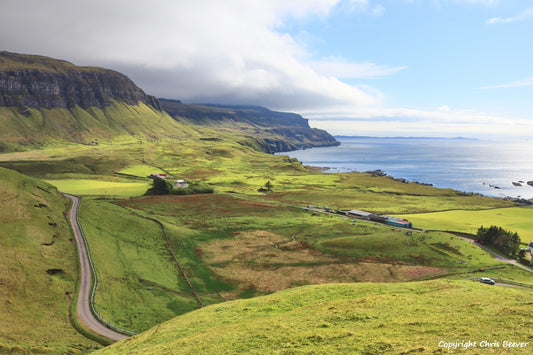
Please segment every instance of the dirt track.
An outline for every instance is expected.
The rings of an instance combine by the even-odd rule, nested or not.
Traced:
[[[78,211],[79,202],[79,198],[76,196],[65,194],[63,195],[72,200],[72,206],[68,213],[68,217],[73,229],[79,253],[81,274],[80,279],[80,288],[78,297],[77,314],[81,324],[95,333],[110,339],[114,341],[118,341],[129,337],[114,331],[108,328],[99,322],[91,312],[89,303],[91,288],[91,269],[87,254],[87,250],[77,222],[76,216]]]

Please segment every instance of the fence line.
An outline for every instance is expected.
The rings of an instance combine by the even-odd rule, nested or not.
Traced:
[[[168,251],[169,251],[176,265],[182,276],[191,290],[192,293],[200,305],[200,307],[204,307],[205,305],[193,287],[192,284],[186,275],[175,254],[173,250],[169,239],[166,230],[166,228],[162,222],[155,218],[142,215],[134,211],[127,209],[127,210],[136,215],[140,217],[154,222],[159,225],[162,229]]]

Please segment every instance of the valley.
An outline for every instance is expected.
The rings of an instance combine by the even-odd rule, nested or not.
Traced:
[[[531,284],[531,273],[497,261],[490,254],[444,230],[454,230],[469,233],[470,214],[493,216],[500,214],[510,215],[501,221],[504,226],[523,224],[526,235],[531,208],[513,206],[507,201],[477,196],[466,196],[454,191],[398,182],[361,173],[327,174],[303,166],[294,160],[232,146],[229,139],[217,142],[190,139],[186,144],[191,144],[196,152],[226,151],[229,156],[194,155],[184,145],[170,142],[147,143],[142,147],[129,143],[115,144],[113,150],[97,147],[54,148],[3,155],[1,164],[29,170],[41,153],[50,171],[35,174],[65,192],[81,194],[80,221],[85,231],[99,278],[94,306],[105,320],[123,329],[139,333],[177,316],[189,314],[205,306],[221,304],[233,300],[261,297],[286,289],[298,289],[302,286],[335,283],[371,283],[377,285],[415,281],[423,285],[427,280],[438,278],[454,283],[464,279],[485,276]],[[318,202],[333,209],[350,209],[361,206],[379,213],[388,213],[407,218],[417,227],[444,231],[415,231],[409,234],[405,230],[358,220],[341,215],[306,211],[305,207]],[[150,186],[148,172],[166,171],[175,178],[206,183],[214,188],[214,194],[175,196],[141,196]],[[172,249],[201,302],[199,302],[174,264],[161,227],[151,219],[155,219],[164,225]],[[99,158],[99,174],[78,174],[74,171],[84,164],[93,164]],[[439,214],[448,214],[457,213],[452,224],[447,224]],[[70,152],[77,152],[69,159],[79,165],[72,168],[64,163]],[[258,192],[268,180],[272,184],[271,192]],[[54,171],[66,169],[64,176]],[[139,149],[147,150],[138,158]],[[459,214],[466,217],[461,225]],[[484,273],[473,272],[484,268]],[[531,293],[526,289],[516,292]],[[116,161],[126,161],[117,166]]]
[[[158,99],[145,94],[120,75],[119,80],[104,90],[93,82],[85,92],[126,92],[126,98],[114,94],[95,103],[83,95],[68,98],[49,97],[38,92],[2,90],[9,106],[0,107],[0,196],[4,212],[0,216],[0,304],[0,352],[87,353],[101,348],[101,353],[288,353],[398,353],[439,351],[439,341],[468,339],[527,342],[531,337],[532,272],[495,259],[490,253],[469,242],[480,226],[494,224],[520,233],[524,249],[533,237],[533,209],[509,201],[414,183],[408,183],[366,173],[326,173],[284,155],[272,155],[282,150],[337,144],[327,132],[313,129],[302,116],[253,107],[186,105],[178,101],[160,100],[173,112],[161,111]],[[139,334],[107,347],[116,337],[98,335],[86,328],[76,309],[80,280],[76,245],[67,215],[73,202],[62,194],[80,195],[78,219],[86,237],[98,281],[93,305],[104,320],[124,330]],[[29,66],[38,71],[51,65],[56,68],[33,80],[61,74],[61,85],[70,85],[62,74],[76,72],[106,77],[119,75],[92,68],[83,69],[44,58],[22,58],[23,65],[12,63],[12,56],[4,54],[3,68],[12,75]],[[408,219],[415,228],[407,229],[336,213],[356,209]],[[157,175],[167,188],[178,182],[210,188],[199,193],[176,186],[164,194],[146,194],[156,181]],[[501,279],[526,285],[512,288],[480,284],[480,276]]]

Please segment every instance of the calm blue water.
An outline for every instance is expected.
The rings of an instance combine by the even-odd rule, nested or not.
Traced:
[[[524,182],[533,181],[533,141],[522,140],[512,141],[499,141],[455,139],[407,138],[336,137],[342,145],[335,147],[318,148],[282,153],[296,158],[307,165],[329,168],[328,172],[366,171],[380,169],[392,176],[418,182],[430,183],[437,187],[452,188],[460,191],[481,193],[488,196],[533,198],[533,188]],[[523,186],[515,186],[511,183],[523,181]],[[489,185],[501,187],[496,189]]]

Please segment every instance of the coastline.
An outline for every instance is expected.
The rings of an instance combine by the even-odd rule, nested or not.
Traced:
[[[304,165],[316,170],[331,173],[365,172],[407,183],[413,183],[445,189],[450,188],[460,193],[472,195],[476,194],[489,197],[516,201],[521,204],[533,204],[533,164],[530,164],[529,156],[533,156],[533,147],[511,141],[506,145],[495,145],[490,141],[462,138],[421,138],[395,137],[391,138],[369,137],[334,136],[341,143],[337,146],[314,148],[280,153],[297,159]],[[524,147],[529,148],[532,154],[528,155]],[[501,151],[503,157],[495,155]]]

